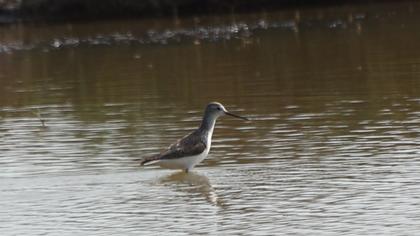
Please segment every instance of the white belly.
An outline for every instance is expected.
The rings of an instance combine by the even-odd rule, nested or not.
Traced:
[[[207,146],[205,150],[200,154],[192,156],[184,157],[181,158],[167,159],[160,160],[156,163],[160,166],[164,168],[173,169],[181,169],[185,170],[186,169],[190,170],[191,169],[196,165],[198,164],[206,158],[209,152],[211,145],[211,140],[214,128],[215,123],[213,123],[211,127],[207,136]]]
[[[191,169],[196,165],[198,164],[206,158],[209,152],[210,147],[207,147],[202,153],[197,155],[179,158],[169,159],[160,160],[157,164],[162,167],[164,168],[173,169],[186,169],[190,170]]]

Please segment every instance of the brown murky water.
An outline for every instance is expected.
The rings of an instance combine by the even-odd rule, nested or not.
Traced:
[[[278,12],[171,20],[120,21],[70,24],[1,26],[0,31],[0,226],[1,235],[121,235],[186,234],[239,235],[416,235],[420,230],[420,44],[420,4],[406,2],[380,5],[337,7]],[[220,101],[231,111],[254,118],[250,123],[224,117],[218,121],[210,156],[189,175],[156,167],[140,168],[135,159],[158,151],[197,126],[205,105],[212,100]],[[46,122],[43,128],[38,116]]]

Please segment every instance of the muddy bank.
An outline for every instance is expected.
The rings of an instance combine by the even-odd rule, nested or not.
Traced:
[[[130,17],[174,17],[190,15],[215,14],[235,12],[267,11],[280,8],[301,7],[346,4],[368,4],[376,2],[384,2],[384,0],[341,0],[337,1],[329,0],[316,0],[312,1],[304,0],[201,0],[146,0],[142,1],[134,0],[0,0],[0,22],[4,23],[20,21],[47,20],[99,19]]]

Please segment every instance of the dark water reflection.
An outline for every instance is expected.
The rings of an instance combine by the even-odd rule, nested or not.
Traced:
[[[176,22],[165,20],[101,22],[84,24],[40,26],[12,26],[0,28],[0,226],[2,235],[79,234],[102,235],[174,234],[349,235],[415,235],[420,229],[419,195],[420,145],[419,133],[420,119],[420,64],[418,18],[419,3],[406,3],[334,8],[187,19]],[[205,104],[213,100],[221,101],[230,110],[251,117],[253,122],[243,122],[224,117],[218,123],[210,156],[193,173],[187,174],[155,168],[140,168],[135,159],[158,151],[197,126]],[[40,119],[45,120],[46,127],[42,127]]]
[[[203,196],[210,204],[218,206],[223,207],[223,200],[219,199],[215,190],[212,186],[208,178],[204,175],[197,173],[174,172],[170,174],[159,179],[158,183],[168,186],[172,186],[176,189],[180,189],[182,191],[186,191],[191,194],[191,196],[197,195],[200,200]]]

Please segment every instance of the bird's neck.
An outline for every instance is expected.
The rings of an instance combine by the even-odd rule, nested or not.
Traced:
[[[205,115],[201,123],[199,130],[207,135],[210,135],[210,139],[213,132],[214,127],[216,122],[216,118],[215,117],[207,116]]]

